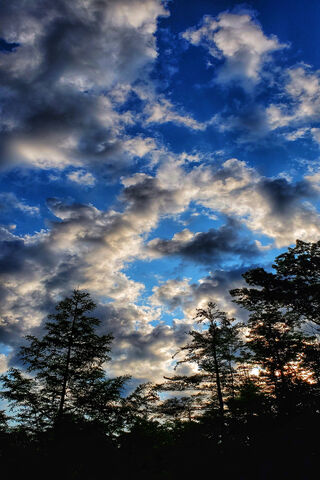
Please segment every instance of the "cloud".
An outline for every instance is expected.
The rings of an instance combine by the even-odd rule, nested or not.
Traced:
[[[224,85],[236,81],[240,82],[244,88],[249,89],[260,81],[264,65],[270,61],[270,54],[275,51],[287,47],[283,44],[280,44],[276,36],[266,36],[257,22],[252,13],[235,13],[223,12],[216,17],[206,16],[205,15],[199,27],[194,27],[187,30],[182,34],[183,38],[195,46],[202,46],[208,50],[210,55],[214,58],[223,61],[217,72],[216,81]]]
[[[311,128],[311,133],[314,140],[315,141],[320,145],[320,128]]]
[[[196,312],[196,308],[201,308],[205,306],[208,301],[214,301],[218,303],[221,309],[229,313],[231,316],[237,314],[237,318],[242,318],[243,314],[239,309],[232,301],[229,290],[242,286],[244,283],[242,275],[247,269],[244,267],[228,270],[216,270],[194,282],[187,278],[182,279],[171,279],[166,281],[158,286],[153,287],[153,294],[149,299],[152,305],[168,309],[171,313],[177,308],[181,308],[184,314],[184,318],[181,322],[175,319],[176,324],[191,322]]]
[[[253,168],[248,167],[245,162],[234,159],[227,160],[220,167],[216,166],[209,167],[202,164],[188,172],[184,169],[182,164],[171,159],[160,167],[157,174],[157,183],[169,191],[171,200],[175,199],[175,206],[188,205],[192,201],[210,210],[213,214],[218,213],[234,218],[242,223],[253,232],[262,234],[274,240],[276,246],[280,247],[292,244],[298,237],[307,241],[316,241],[320,234],[320,217],[311,202],[318,194],[308,180],[296,183],[282,178],[274,178],[268,179],[262,176]],[[272,198],[271,190],[276,195]]]
[[[7,369],[8,368],[7,363],[7,358],[4,354],[0,354],[0,374],[4,373]]]
[[[301,138],[305,137],[308,131],[308,128],[300,128],[298,129],[285,135],[286,139],[290,141],[294,141]]]
[[[76,204],[66,204],[52,198],[47,203],[58,220],[51,223],[51,229],[31,236],[19,237],[6,230],[2,230],[0,253],[1,290],[1,316],[0,341],[16,347],[23,336],[39,326],[58,300],[66,295],[74,288],[86,289],[90,291],[99,304],[97,313],[102,322],[102,331],[112,332],[116,337],[114,345],[114,371],[132,373],[131,364],[138,358],[141,365],[134,370],[137,375],[147,379],[148,366],[160,378],[165,372],[163,362],[171,362],[171,355],[176,350],[175,335],[171,330],[155,333],[149,322],[157,320],[157,311],[133,304],[144,287],[141,283],[133,281],[122,272],[125,262],[138,257],[142,241],[140,236],[148,226],[144,227],[142,217],[139,225],[139,210],[130,205],[125,214],[114,212],[103,212],[90,205]],[[161,341],[167,352],[157,351]],[[124,355],[124,342],[131,346]],[[103,305],[107,297],[110,303]]]
[[[271,129],[275,129],[285,127],[289,125],[307,125],[301,128],[297,131],[303,133],[312,131],[309,123],[320,121],[320,76],[319,71],[312,71],[309,66],[303,65],[287,69],[284,73],[284,79],[283,94],[286,98],[287,102],[278,104],[272,103],[267,109],[267,115],[269,123]]]
[[[233,106],[233,114],[225,115],[218,113],[215,117],[215,124],[222,133],[234,130],[244,132],[238,141],[254,141],[258,137],[263,137],[273,131],[280,130],[284,138],[290,141],[295,141],[301,139],[312,140],[319,144],[320,98],[320,76],[319,71],[315,71],[309,66],[304,64],[282,70],[278,68],[279,76],[273,86],[278,88],[276,97],[272,91],[266,105],[258,102],[253,98],[249,99],[245,105]],[[275,103],[274,98],[282,100]]]
[[[288,179],[282,178],[269,179],[265,178],[258,183],[257,188],[258,192],[268,201],[272,215],[286,217],[291,215],[295,210],[300,208],[301,201],[314,198],[318,195],[313,189],[309,182],[304,180],[294,183],[289,183]]]
[[[182,211],[185,206],[180,200],[177,192],[164,189],[153,176],[138,174],[124,181],[125,186],[118,210],[101,210],[89,204],[63,202],[55,197],[47,200],[48,207],[57,218],[48,225],[48,230],[32,235],[18,236],[2,228],[0,249],[1,293],[0,313],[2,320],[0,334],[4,342],[15,346],[21,337],[40,325],[47,313],[51,311],[58,300],[74,288],[88,289],[99,303],[99,314],[106,331],[112,331],[117,338],[114,345],[115,367],[131,373],[129,367],[140,351],[140,366],[136,373],[146,377],[149,366],[156,376],[165,373],[163,362],[172,362],[171,357],[177,347],[176,341],[182,337],[172,329],[158,329],[153,333],[154,327],[149,324],[157,319],[157,310],[134,305],[144,287],[142,283],[131,280],[123,271],[128,263],[143,256],[144,238],[157,224],[161,215]],[[130,346],[134,339],[136,347],[128,350],[124,356],[122,348],[125,340]],[[104,307],[106,297],[110,303]],[[143,353],[143,349],[147,349],[149,353]]]
[[[212,185],[208,188],[203,188],[200,194],[200,202],[207,207],[230,216],[234,216],[244,223],[252,232],[259,232],[273,239],[278,247],[293,244],[298,237],[307,241],[316,241],[320,233],[320,217],[309,201],[315,193],[311,185],[303,182],[295,185],[284,179],[267,179],[261,176],[253,169],[249,168],[242,162],[232,159],[224,163],[222,169],[218,171]],[[271,191],[275,194],[273,198]]]
[[[192,290],[190,284],[190,279],[185,278],[182,280],[172,279],[168,280],[159,286],[153,287],[153,294],[150,298],[151,304],[159,306],[165,306],[171,311],[175,310],[178,307],[182,306],[185,302],[191,303],[193,299],[192,296]]]
[[[68,173],[67,178],[73,182],[86,186],[94,186],[96,182],[95,177],[90,173],[82,169],[81,169]]]
[[[19,200],[16,195],[12,192],[7,192],[5,193],[0,193],[0,211],[3,210],[8,210],[12,209],[19,210],[24,213],[28,215],[39,215],[40,211],[39,207],[33,206],[31,206],[27,204],[23,200]]]
[[[8,229],[0,228],[0,257],[1,287],[0,292],[1,340],[16,347],[22,336],[39,326],[58,301],[74,288],[89,290],[100,305],[98,311],[105,331],[113,331],[116,337],[114,348],[115,362],[114,371],[130,372],[131,367],[142,379],[152,373],[157,379],[172,362],[171,356],[183,340],[186,329],[178,321],[172,326],[153,326],[159,318],[158,306],[155,302],[148,308],[139,305],[144,287],[143,283],[133,280],[126,272],[126,267],[136,260],[150,259],[150,235],[164,218],[171,216],[178,219],[180,214],[188,210],[191,202],[206,208],[209,215],[219,213],[236,219],[217,229],[194,234],[187,230],[178,233],[171,240],[158,242],[155,249],[162,254],[178,254],[197,262],[221,261],[222,256],[235,252],[251,259],[262,249],[250,241],[243,243],[242,224],[253,231],[267,235],[279,245],[288,245],[298,237],[309,241],[320,234],[319,216],[307,202],[317,194],[315,178],[296,183],[281,179],[266,179],[238,159],[230,159],[221,165],[198,163],[190,170],[187,158],[167,152],[166,158],[161,160],[154,175],[139,173],[123,179],[124,186],[116,207],[103,210],[89,204],[67,202],[54,198],[48,199],[48,207],[57,220],[48,223],[48,229],[32,235],[18,236]],[[193,311],[198,302],[213,296],[218,298],[224,308],[231,308],[224,298],[234,274],[221,272],[206,277],[191,287],[178,285],[176,293],[157,293],[167,305],[181,304],[186,312]]]
[[[186,114],[182,112],[178,112],[176,107],[174,107],[170,101],[164,98],[158,99],[151,99],[147,102],[143,112],[146,119],[146,124],[157,124],[168,123],[170,122],[175,124],[184,126],[192,130],[200,131],[204,131],[208,126],[212,122],[199,122],[190,115]]]
[[[0,57],[0,91],[1,117],[0,152],[4,169],[17,165],[62,169],[67,166],[90,167],[107,176],[124,169],[133,161],[130,153],[122,143],[125,127],[132,119],[129,112],[118,112],[119,92],[129,91],[131,84],[139,78],[146,78],[157,55],[155,33],[158,16],[169,15],[161,0],[91,0],[85,1],[75,0],[71,3],[66,0],[48,1],[37,0],[25,4],[22,9],[20,0],[13,0],[0,5],[0,23],[3,39],[18,46],[9,53]]]
[[[153,254],[164,255],[177,255],[192,261],[209,265],[220,263],[231,259],[241,261],[259,255],[259,250],[255,242],[246,235],[243,235],[243,227],[239,222],[229,218],[226,224],[217,229],[211,229],[206,232],[199,232],[193,235],[187,230],[182,231],[180,234],[176,234],[171,240],[165,240],[157,238],[149,242],[148,247]]]
[[[127,302],[117,303],[99,304],[95,314],[103,320],[100,328],[101,334],[112,331],[115,338],[112,350],[112,363],[109,367],[112,375],[130,374],[142,382],[147,380],[162,381],[165,374],[172,369],[172,356],[185,341],[187,332],[179,325],[171,327],[167,325],[159,324],[155,326],[150,324],[159,318],[159,310],[152,307],[140,306]]]

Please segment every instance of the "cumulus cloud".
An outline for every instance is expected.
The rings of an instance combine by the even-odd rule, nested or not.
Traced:
[[[303,238],[309,241],[314,241],[318,238],[320,231],[320,217],[309,201],[315,193],[311,185],[305,182],[293,184],[284,179],[267,179],[262,177],[254,170],[247,167],[244,163],[233,159],[225,162],[222,169],[218,172],[210,189],[202,189],[200,193],[201,203],[205,206],[224,213],[233,216],[244,222],[249,229],[254,232],[260,232],[274,240],[275,244],[279,247],[290,244],[295,242],[296,238]]]
[[[17,46],[11,52],[0,57],[0,88],[1,120],[0,153],[5,167],[16,165],[31,165],[40,168],[63,168],[69,165],[89,166],[101,172],[120,170],[133,158],[122,142],[125,126],[133,120],[129,112],[117,112],[117,106],[121,100],[119,92],[128,91],[128,86],[138,78],[148,76],[149,68],[157,55],[155,33],[158,16],[168,15],[161,0],[103,0],[73,1],[59,0],[55,2],[36,0],[26,3],[22,9],[20,0],[13,0],[0,5],[0,22],[3,39]]]
[[[102,320],[105,331],[112,331],[116,337],[114,348],[115,363],[114,368],[130,373],[130,365],[139,360],[134,370],[137,375],[146,378],[153,368],[155,377],[165,373],[164,364],[171,363],[171,357],[182,337],[177,328],[152,327],[149,322],[157,320],[157,310],[136,306],[135,302],[144,288],[144,284],[132,280],[124,272],[127,263],[143,256],[143,239],[157,224],[161,215],[182,211],[186,204],[180,201],[178,192],[164,189],[155,178],[147,175],[138,174],[126,180],[122,198],[122,209],[102,211],[90,204],[67,203],[55,198],[48,199],[48,207],[58,220],[50,222],[48,230],[20,237],[5,229],[1,229],[0,263],[1,279],[1,338],[6,344],[16,345],[21,337],[40,324],[47,313],[51,311],[57,300],[71,291],[74,287],[89,290],[99,303],[99,315]],[[110,303],[104,305],[106,297]]]
[[[199,27],[190,28],[181,35],[189,42],[196,46],[202,46],[208,49],[210,55],[216,59],[220,59],[224,62],[219,68],[216,79],[220,83],[224,84],[235,81],[241,82],[245,88],[250,88],[260,81],[264,64],[270,60],[270,54],[275,51],[285,48],[285,45],[280,44],[276,36],[266,36],[263,32],[260,26],[252,15],[248,13],[234,13],[224,12],[214,18],[210,16],[205,16],[202,21]]]
[[[245,105],[241,104],[241,108],[233,107],[233,114],[216,114],[214,123],[221,132],[236,131],[243,133],[237,141],[252,141],[259,137],[263,137],[271,132],[279,130],[288,141],[295,141],[300,139],[311,140],[319,144],[320,98],[320,76],[319,71],[312,70],[311,66],[303,64],[282,70],[278,68],[279,76],[273,86],[278,87],[277,95],[272,98],[273,91],[266,105],[258,102],[253,97],[248,100]],[[280,99],[282,101],[274,101]]]
[[[22,329],[27,329],[41,322],[43,310],[48,310],[58,297],[76,286],[90,290],[97,297],[107,297],[114,302],[134,302],[144,287],[141,283],[131,280],[123,271],[127,263],[144,255],[143,250],[144,237],[157,225],[161,215],[175,214],[184,210],[186,203],[175,188],[164,188],[157,178],[143,174],[137,174],[124,181],[125,186],[122,196],[122,209],[102,211],[90,204],[67,203],[55,198],[48,199],[47,205],[57,220],[50,223],[48,229],[32,235],[19,236],[6,229],[1,228],[0,264],[3,300],[1,304],[4,325],[18,325]]]
[[[150,257],[151,249],[158,254],[180,255],[198,262],[218,262],[223,254],[250,257],[262,250],[251,241],[243,242],[240,222],[253,231],[265,234],[279,246],[287,245],[299,238],[309,241],[318,238],[320,230],[319,215],[307,202],[318,193],[309,177],[304,182],[293,184],[284,179],[266,179],[240,161],[233,159],[226,162],[219,168],[206,167],[202,164],[187,172],[181,159],[172,158],[159,167],[156,175],[136,174],[124,180],[124,188],[121,198],[123,209],[102,211],[91,205],[66,203],[56,199],[48,199],[48,206],[57,219],[49,225],[49,229],[36,234],[20,237],[8,230],[2,229],[1,266],[3,317],[8,319],[7,323],[30,326],[40,322],[42,308],[52,304],[60,293],[77,286],[88,289],[98,296],[109,297],[113,302],[135,301],[143,289],[143,285],[130,279],[124,272],[126,265],[136,259]],[[212,213],[218,212],[237,219],[215,230],[193,234],[185,229],[170,240],[146,241],[150,232],[156,228],[161,218],[169,215],[176,216],[187,210],[191,201],[205,207]],[[34,313],[40,308],[40,314]]]
[[[234,261],[244,260],[259,255],[259,250],[255,242],[246,235],[243,235],[243,227],[239,222],[229,218],[226,224],[217,229],[211,229],[206,232],[199,232],[193,235],[187,230],[182,231],[180,234],[176,234],[171,240],[165,240],[157,238],[149,242],[148,246],[152,254],[159,255],[177,255],[182,257],[200,263],[209,264],[215,264],[232,259]]]
[[[187,278],[182,279],[170,279],[157,286],[153,287],[153,293],[150,299],[151,304],[161,307],[166,307],[171,313],[177,308],[182,308],[185,318],[181,321],[175,320],[176,324],[188,322],[192,322],[197,308],[203,308],[208,301],[214,301],[218,303],[221,308],[232,316],[237,312],[237,317],[241,319],[242,314],[237,306],[232,301],[229,290],[240,287],[244,283],[242,275],[247,269],[242,267],[229,270],[216,270],[194,282]]]
[[[286,98],[286,103],[272,103],[267,109],[267,116],[271,130],[284,127],[290,125],[297,126],[305,124],[306,126],[298,128],[289,138],[289,140],[295,140],[310,131],[317,142],[317,129],[312,127],[312,122],[319,122],[320,118],[320,76],[319,71],[312,71],[310,67],[304,65],[295,67],[286,70],[284,74],[285,82],[284,80],[283,94]]]
[[[115,338],[112,350],[112,363],[109,367],[113,375],[130,374],[142,382],[147,380],[162,381],[163,377],[172,367],[172,356],[185,341],[186,337],[186,332],[181,325],[171,326],[160,324],[152,327],[151,322],[158,320],[160,312],[153,307],[140,306],[127,302],[115,302],[106,304],[99,304],[96,313],[98,317],[102,319],[101,333],[112,332]]]
[[[87,172],[83,169],[79,169],[69,173],[67,176],[68,179],[78,184],[91,187],[94,186],[96,181],[94,176],[89,172]]]
[[[278,247],[293,244],[298,237],[307,241],[316,241],[320,233],[320,217],[310,201],[318,195],[311,183],[307,180],[295,183],[283,178],[274,178],[268,179],[258,174],[256,170],[247,166],[244,162],[234,159],[229,159],[222,164],[220,168],[200,165],[187,173],[179,162],[169,161],[158,169],[157,182],[169,191],[171,200],[178,199],[174,205],[185,205],[193,201],[211,210],[213,214],[218,212],[243,222],[252,232],[264,234],[272,239]]]

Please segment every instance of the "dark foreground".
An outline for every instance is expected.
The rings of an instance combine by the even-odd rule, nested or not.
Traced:
[[[224,427],[224,431],[213,421],[208,420],[201,423],[189,422],[166,425],[148,421],[141,421],[134,426],[131,432],[123,434],[113,441],[92,425],[66,424],[57,432],[48,432],[36,438],[30,438],[22,431],[1,432],[1,478],[68,479],[84,480],[137,478],[142,479],[168,479],[216,478],[244,480],[303,479],[319,479],[319,449],[320,414],[311,416],[303,414],[295,417],[282,419],[262,418],[253,418]]]

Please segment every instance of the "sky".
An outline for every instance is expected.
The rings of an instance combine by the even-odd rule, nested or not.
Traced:
[[[110,375],[130,374],[138,381],[160,381],[174,366],[172,355],[186,342],[196,309],[213,300],[231,316],[246,317],[232,301],[228,290],[243,285],[242,273],[257,266],[270,269],[274,258],[300,239],[311,243],[320,239],[320,51],[320,3],[316,0],[258,0],[244,4],[223,0],[42,0],[3,0],[0,9],[0,371],[18,363],[17,352],[26,334],[41,334],[48,313],[53,313],[55,304],[75,289],[87,290],[98,304],[95,313],[101,320],[100,332],[111,332],[114,337]],[[191,367],[184,364],[179,373],[188,373]]]

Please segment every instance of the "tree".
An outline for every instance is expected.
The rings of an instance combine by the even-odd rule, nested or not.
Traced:
[[[190,422],[194,420],[195,415],[201,407],[201,403],[203,399],[203,395],[200,393],[192,395],[179,397],[170,397],[162,401],[158,406],[157,410],[157,414],[161,417],[172,419],[175,421],[183,421],[187,420]]]
[[[181,348],[179,352],[186,352],[184,358],[176,363],[177,365],[188,362],[195,363],[199,369],[199,373],[190,377],[175,376],[169,380],[168,390],[171,382],[173,390],[181,390],[185,389],[205,391],[210,393],[211,397],[209,404],[210,409],[217,405],[220,417],[223,418],[225,413],[225,398],[234,395],[234,362],[236,358],[236,353],[240,345],[237,326],[232,324],[234,319],[228,319],[225,312],[220,311],[214,302],[209,302],[206,308],[202,309],[197,309],[197,313],[195,317],[196,322],[204,326],[203,331],[193,330],[188,333],[193,338],[189,343]]]
[[[247,337],[246,347],[250,350],[253,363],[261,368],[259,376],[265,379],[266,392],[273,394],[276,399],[277,408],[280,413],[287,413],[292,406],[291,404],[295,387],[296,378],[302,377],[305,371],[301,358],[305,344],[303,334],[295,329],[295,324],[290,319],[275,307],[268,305],[263,310],[260,306],[255,312],[250,315],[247,326],[249,330]]]
[[[56,313],[49,316],[44,328],[46,333],[41,340],[29,334],[26,338],[29,344],[20,348],[20,358],[26,367],[29,376],[25,376],[20,370],[13,368],[1,378],[4,388],[2,397],[7,399],[16,412],[18,418],[24,423],[28,422],[30,426],[37,429],[57,424],[67,415],[90,419],[101,419],[101,415],[110,415],[110,405],[119,399],[120,393],[127,377],[120,377],[116,379],[107,379],[105,374],[104,365],[109,359],[110,345],[113,337],[109,335],[99,335],[94,331],[100,324],[99,319],[86,315],[96,307],[88,293],[74,290],[72,295],[61,301],[56,307]]]
[[[265,380],[265,388],[275,396],[278,412],[287,413],[292,408],[301,402],[302,396],[306,397],[305,391],[309,391],[313,382],[319,382],[319,345],[315,337],[308,334],[307,327],[310,321],[317,323],[317,316],[318,300],[315,293],[319,287],[320,276],[316,269],[320,264],[320,243],[312,244],[297,241],[297,246],[277,257],[273,266],[277,273],[266,272],[263,268],[249,270],[243,275],[249,287],[230,290],[235,302],[249,310],[250,316],[246,326],[248,330],[246,346],[250,353],[251,362],[261,367],[260,374]],[[308,297],[312,306],[308,306]]]
[[[126,418],[125,419],[126,426],[129,427],[142,420],[146,421],[153,420],[154,415],[157,410],[157,404],[159,401],[159,396],[157,392],[157,386],[150,382],[146,382],[139,385],[127,396],[123,400],[123,410],[125,413]]]
[[[320,241],[315,243],[309,243],[297,240],[295,247],[289,248],[287,252],[277,256],[272,266],[276,273],[267,272],[262,268],[258,268],[250,270],[243,275],[247,283],[251,287],[259,287],[257,288],[245,288],[232,290],[230,294],[238,296],[237,302],[249,310],[254,309],[261,302],[275,303],[300,318],[301,321],[307,322],[315,327],[319,332],[320,322]]]
[[[251,378],[248,378],[239,385],[236,397],[228,399],[228,407],[231,412],[233,417],[238,421],[242,420],[246,421],[249,417],[268,415],[271,409],[271,404],[269,396],[261,389],[259,384]]]
[[[8,418],[4,411],[0,410],[0,432],[6,431],[8,427]]]

